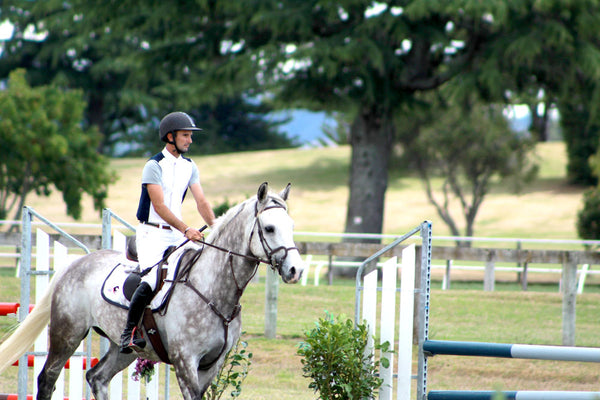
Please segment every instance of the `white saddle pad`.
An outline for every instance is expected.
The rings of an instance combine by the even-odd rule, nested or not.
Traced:
[[[125,281],[130,274],[135,271],[139,272],[139,265],[123,257],[122,261],[114,267],[107,277],[102,287],[102,295],[106,301],[123,308],[129,308],[130,301],[125,296],[123,292],[123,288]],[[168,259],[168,263],[170,267],[165,282],[160,290],[153,299],[150,304],[153,311],[159,309],[163,303],[168,292],[172,285],[172,281],[176,270],[176,266],[182,254],[189,247],[199,248],[194,244],[184,246],[173,253]],[[157,265],[149,273],[156,273]],[[168,267],[165,264],[164,268]]]

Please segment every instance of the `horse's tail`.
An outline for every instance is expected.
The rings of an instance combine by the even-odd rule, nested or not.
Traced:
[[[56,275],[50,282],[48,288],[40,301],[37,302],[31,313],[21,322],[17,328],[0,346],[0,373],[10,366],[31,347],[44,328],[49,324],[50,317],[52,294],[54,290],[56,279]]]

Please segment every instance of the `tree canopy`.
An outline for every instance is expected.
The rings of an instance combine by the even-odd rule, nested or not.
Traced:
[[[210,3],[195,8],[191,2],[157,4],[153,2],[143,4],[124,2],[122,6],[76,0],[67,2],[52,0],[41,2],[9,1],[0,3],[0,14],[14,25],[14,35],[5,44],[0,65],[0,79],[16,68],[26,68],[32,86],[54,84],[66,88],[81,88],[87,103],[84,124],[98,128],[103,137],[99,150],[106,154],[116,154],[116,147],[147,153],[155,150],[158,121],[163,115],[176,109],[184,110],[200,120],[209,122],[211,143],[204,148],[214,152],[290,147],[298,144],[278,130],[278,122],[262,118],[273,109],[264,104],[257,104],[252,87],[245,80],[229,81],[209,76],[206,72],[219,56],[227,18],[224,10],[211,8]],[[245,129],[247,135],[227,133],[234,129]],[[211,112],[213,108],[228,109],[228,114]]]
[[[108,70],[128,71],[119,99],[122,104],[160,104],[170,111],[174,106],[186,109],[203,104],[214,106],[220,97],[243,93],[254,99],[264,94],[275,107],[335,111],[348,115],[351,122],[349,140],[352,148],[346,232],[381,232],[391,153],[398,135],[398,121],[405,120],[421,102],[420,93],[437,90],[451,82],[465,92],[476,92],[484,101],[500,104],[535,98],[541,94],[546,102],[555,102],[561,112],[585,109],[579,124],[571,124],[571,134],[566,136],[571,155],[594,152],[598,145],[596,122],[598,91],[585,83],[597,81],[600,61],[596,31],[600,17],[599,0],[570,1],[566,0],[460,0],[449,2],[422,0],[337,0],[230,0],[157,2],[124,0],[110,4],[85,0],[29,2],[7,0],[2,6],[3,16],[20,21],[19,35],[31,24],[39,32],[52,32],[62,47],[47,60],[70,59],[72,64],[83,66],[87,73],[104,77]],[[108,46],[119,54],[106,60],[85,55],[96,41],[99,49]],[[16,40],[15,55],[20,51]]]
[[[84,130],[81,126],[85,104],[81,90],[66,91],[53,86],[45,86],[31,87],[25,78],[25,70],[15,70],[10,75],[7,88],[0,91],[0,218],[5,220],[13,210],[17,219],[28,194],[48,195],[55,189],[61,192],[67,209],[67,214],[77,219],[81,216],[83,193],[93,197],[95,209],[102,210],[107,195],[108,185],[115,179],[115,175],[108,170],[105,158],[96,152],[101,137],[95,129]]]

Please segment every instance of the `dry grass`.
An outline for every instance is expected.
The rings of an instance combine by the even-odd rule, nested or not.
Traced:
[[[321,232],[343,232],[348,194],[348,162],[351,148],[345,146],[337,148],[302,150],[297,149],[228,154],[194,158],[200,169],[204,192],[214,205],[224,201],[237,202],[255,194],[260,183],[267,180],[274,190],[281,190],[289,182],[293,184],[290,199],[291,213],[295,220],[297,231]],[[475,236],[576,239],[575,222],[577,212],[581,206],[582,189],[568,186],[564,182],[566,157],[563,143],[539,144],[538,154],[542,168],[540,178],[526,188],[519,196],[497,183],[486,198],[480,210],[475,227]],[[420,181],[408,171],[392,171],[386,196],[384,233],[393,234],[403,233],[427,219],[433,222],[434,235],[442,236],[449,235],[449,231],[427,200]],[[111,160],[110,167],[119,174],[119,180],[110,188],[107,206],[124,219],[134,222],[139,194],[139,181],[145,158]],[[60,194],[54,193],[49,198],[29,196],[27,204],[52,221],[73,222],[66,214]],[[93,210],[92,199],[85,198],[82,222],[101,223],[100,215]],[[184,214],[188,223],[199,226],[203,224],[195,209],[193,201],[184,202]],[[459,226],[464,226],[457,203],[453,209]]]

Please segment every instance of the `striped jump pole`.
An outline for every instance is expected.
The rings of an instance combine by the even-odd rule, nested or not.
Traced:
[[[481,356],[485,357],[508,358],[549,360],[566,361],[595,362],[600,362],[600,348],[560,346],[540,345],[510,344],[475,342],[426,340],[423,344],[423,350],[427,356],[440,355]]]
[[[559,346],[492,343],[476,342],[427,340],[423,344],[423,351],[426,357],[437,355],[449,355],[506,358],[568,361],[591,362],[600,362],[600,348]],[[536,391],[471,391],[451,390],[449,391],[431,391],[427,393],[427,400],[492,400],[496,399],[517,400],[600,400],[600,392]]]
[[[12,314],[17,314],[18,311],[20,307],[20,303],[11,303],[4,302],[0,303],[0,316],[6,316]],[[29,307],[29,312],[33,311],[34,304],[30,304]]]
[[[35,356],[32,354],[28,354],[27,357],[27,365],[28,367],[32,367],[34,366],[34,362]],[[91,361],[91,367],[93,367],[99,362],[98,358],[92,356]],[[87,358],[83,358],[82,361],[82,368],[84,369],[88,369],[87,364]],[[64,367],[66,369],[70,369],[70,358],[66,363]],[[12,365],[14,366],[18,366],[20,360],[16,360]],[[2,400],[1,397],[0,400]]]
[[[20,400],[19,396],[16,394],[0,394],[0,400]],[[27,395],[27,400],[34,400],[34,396],[32,395]],[[68,397],[64,397],[64,400],[69,400],[69,398]],[[83,399],[81,400],[85,400],[87,399]]]
[[[509,400],[596,400],[600,399],[600,392],[577,392],[555,391],[505,391],[501,392],[495,391],[429,391],[427,398],[429,400],[493,400],[499,398]]]

